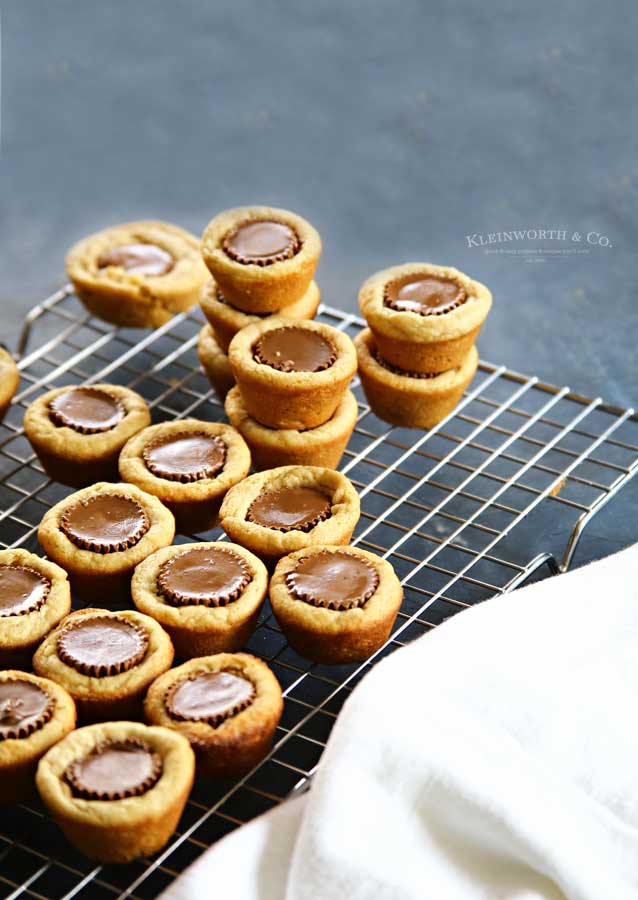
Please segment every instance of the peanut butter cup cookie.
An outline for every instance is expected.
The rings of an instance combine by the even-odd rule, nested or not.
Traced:
[[[50,680],[17,670],[0,671],[0,805],[24,802],[34,794],[34,777],[38,762],[45,753],[75,727],[75,707],[72,699],[64,689]]]
[[[3,420],[7,410],[17,390],[20,378],[17,366],[10,354],[4,348],[0,346],[0,423]]]
[[[43,642],[36,653],[33,661],[35,672],[63,686],[74,699],[80,720],[88,722],[141,717],[143,696],[150,683],[171,666],[173,659],[173,647],[169,636],[154,619],[137,611],[127,610],[116,612],[99,609],[87,609],[72,613]]]
[[[258,324],[247,327],[234,337],[229,348],[229,361],[248,413],[261,424],[272,428],[304,430],[322,425],[333,415],[356,371],[356,353],[349,337],[336,329],[322,323],[306,321],[293,324],[283,318],[272,318]]]
[[[343,475],[331,469],[307,466],[285,466],[252,475],[228,492],[220,511],[221,525],[232,540],[244,546],[268,563],[274,562],[284,555],[305,547],[330,544],[348,544],[358,520],[360,511],[359,497],[351,482]]]
[[[249,325],[259,323],[263,315],[249,314],[230,305],[225,299],[214,279],[211,279],[202,289],[200,304],[205,315],[210,325],[214,336],[222,351],[227,354],[230,342],[236,333]],[[314,318],[320,302],[320,292],[314,280],[301,299],[280,310],[277,315],[293,320],[309,320]]]
[[[135,566],[154,551],[172,543],[175,531],[174,515],[154,496],[130,484],[99,483],[68,496],[53,507],[45,514],[38,530],[38,539],[46,554],[68,572],[73,592],[88,599],[110,601],[127,599],[130,595],[130,580]]]
[[[214,336],[210,325],[205,325],[199,333],[197,350],[199,360],[210,383],[222,404],[228,392],[235,384],[235,379],[229,364],[228,356],[221,349]]]
[[[362,287],[359,294],[360,309],[367,321],[381,357],[390,364],[404,371],[415,373],[438,374],[462,366],[490,309],[492,301],[491,293],[485,286],[453,268],[421,263],[411,263],[384,270],[369,278]]]
[[[42,395],[27,408],[24,418],[25,432],[46,473],[53,479],[69,486],[84,487],[97,481],[117,479],[117,462],[120,451],[130,437],[151,423],[151,419],[147,404],[141,396],[130,389],[111,384],[98,384],[89,386],[71,386],[54,389]]]
[[[372,411],[382,420],[398,426],[427,429],[431,428],[451,413],[474,376],[478,365],[478,354],[475,347],[471,348],[459,367],[437,374],[427,375],[402,371],[384,361],[378,354],[370,329],[364,329],[355,339],[361,384]]]
[[[243,401],[239,388],[235,387],[226,395],[225,410],[232,424],[240,433],[249,447],[254,469],[259,470],[287,465],[314,465],[330,468],[337,467],[357,421],[358,409],[356,399],[350,390],[346,391],[332,416],[324,424],[308,430],[283,429],[277,430],[262,425],[249,414]]]
[[[67,273],[79,298],[91,313],[115,325],[139,327],[157,327],[168,321],[171,317],[198,302],[200,289],[209,276],[200,256],[198,238],[181,228],[160,221],[141,221],[116,226],[85,238],[72,247],[66,258]]]
[[[177,655],[184,659],[240,649],[254,632],[267,589],[268,576],[264,564],[246,549],[230,542],[208,542],[168,547],[156,552],[137,567],[132,582],[132,599],[139,610],[157,620],[171,636]]]
[[[36,780],[37,787],[44,804],[67,838],[80,852],[92,859],[108,863],[124,863],[156,852],[166,843],[176,828],[194,781],[194,756],[187,740],[174,731],[133,722],[109,722],[78,729],[52,748],[39,763]]]
[[[281,689],[274,675],[265,663],[248,654],[222,654],[194,659],[158,678],[149,689],[145,703],[145,712],[148,722],[173,729],[188,739],[196,753],[198,773],[211,777],[238,777],[250,771],[269,751],[283,708]]]
[[[119,469],[121,478],[158,497],[174,514],[178,531],[185,533],[195,533],[210,530],[216,523],[220,504],[227,490],[246,476],[250,468],[250,452],[239,432],[229,425],[189,419],[160,423],[147,428],[132,438],[123,449],[119,459]]]
[[[391,565],[385,560],[369,552],[353,547],[330,546],[308,548],[294,552],[279,561],[270,583],[270,598],[273,612],[291,647],[301,655],[313,661],[328,664],[355,662],[365,660],[380,648],[388,638],[402,600],[402,587]]]
[[[271,313],[300,301],[310,287],[321,251],[321,242],[318,232],[303,218],[285,210],[261,206],[243,207],[223,212],[209,223],[202,237],[202,256],[224,297],[232,306],[249,313]]]
[[[40,642],[69,613],[71,606],[70,588],[66,572],[58,566],[22,549],[0,550],[0,668],[30,668],[32,655]]]

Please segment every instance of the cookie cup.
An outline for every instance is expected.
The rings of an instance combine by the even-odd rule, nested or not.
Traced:
[[[209,530],[217,524],[219,508],[226,492],[247,475],[251,464],[250,452],[242,436],[231,426],[218,422],[214,423],[192,419],[184,419],[150,426],[134,436],[124,447],[119,458],[119,471],[121,479],[158,498],[174,514],[177,530],[181,533],[191,534]],[[191,434],[201,434],[222,440],[226,449],[226,457],[223,467],[215,476],[187,482],[162,478],[149,470],[142,455],[146,446],[159,439]]]
[[[210,325],[205,325],[199,333],[197,350],[200,363],[213,389],[222,403],[230,389],[235,385],[235,379],[229,364],[228,356],[224,353],[215,338]]]
[[[75,702],[79,720],[84,723],[89,723],[120,719],[138,719],[142,717],[143,701],[146,691],[155,678],[170,668],[174,655],[172,643],[168,635],[158,622],[134,609],[115,612],[101,609],[87,608],[72,613],[43,641],[32,660],[37,675],[50,679],[65,688]],[[148,641],[146,653],[140,662],[127,670],[112,675],[98,676],[85,674],[63,660],[60,655],[58,642],[64,631],[75,623],[89,621],[90,618],[101,619],[115,618],[126,621],[140,629],[146,634]]]
[[[81,728],[75,731],[49,751],[38,766],[36,782],[42,801],[71,844],[87,857],[106,863],[124,863],[155,852],[165,845],[176,828],[194,781],[194,755],[187,741],[174,731],[161,728],[150,728],[140,723],[128,722],[110,722]],[[155,784],[142,795],[113,800],[88,800],[75,796],[65,778],[66,769],[75,761],[88,755],[105,741],[132,741],[142,742],[161,758],[162,773]]]
[[[262,314],[275,312],[300,300],[310,287],[321,252],[321,242],[318,232],[303,218],[289,211],[265,206],[238,207],[222,212],[209,223],[202,236],[201,250],[203,259],[227,301],[233,306],[248,313]],[[226,253],[222,245],[224,238],[242,225],[263,220],[271,220],[286,225],[294,231],[300,244],[298,252],[290,258],[264,266],[237,262]]]
[[[55,564],[22,549],[0,550],[0,566],[17,566],[30,569],[43,576],[49,583],[48,592],[43,603],[35,609],[20,614],[0,616],[0,669],[18,668],[31,669],[32,655],[42,640],[71,610],[71,593],[66,571]]]
[[[327,468],[307,466],[285,466],[253,474],[229,491],[221,507],[220,516],[222,527],[232,540],[248,549],[263,560],[268,565],[273,565],[283,556],[306,547],[322,545],[345,545],[349,543],[360,514],[360,504],[358,495],[350,480],[337,471]],[[283,532],[247,520],[247,514],[252,503],[261,493],[285,488],[310,488],[316,490],[330,499],[331,515],[307,531],[296,529]]]
[[[229,348],[229,362],[248,413],[261,424],[271,428],[305,430],[322,425],[332,417],[358,367],[353,343],[347,335],[332,327],[319,322],[307,321],[293,323],[278,316],[245,328],[234,337]],[[317,372],[299,371],[286,372],[259,362],[254,357],[253,348],[260,337],[268,332],[292,325],[317,334],[331,342],[336,350],[336,359],[330,367]]]
[[[356,400],[351,391],[346,390],[332,417],[325,423],[312,429],[301,431],[293,429],[276,430],[262,425],[248,413],[239,388],[235,387],[226,396],[225,411],[232,424],[240,433],[249,447],[254,469],[260,470],[288,465],[312,465],[330,468],[337,468],[357,421],[358,409]]]
[[[19,371],[15,362],[12,357],[4,348],[0,347],[0,423],[3,420],[9,406],[18,388],[20,378]]]
[[[437,424],[453,411],[476,372],[478,364],[478,353],[473,346],[460,367],[432,377],[412,377],[389,370],[376,359],[373,339],[370,329],[364,329],[355,339],[359,363],[359,375],[366,398],[373,412],[381,419],[391,424],[403,427],[427,429]]]
[[[68,693],[60,686],[51,680],[18,670],[7,670],[0,672],[0,683],[13,680],[26,681],[36,685],[48,694],[53,701],[53,713],[46,723],[26,737],[20,738],[8,738],[0,741],[0,805],[22,803],[30,800],[35,794],[34,778],[39,760],[53,746],[75,728],[76,714],[74,702]]]
[[[281,559],[277,565],[270,582],[269,593],[272,610],[291,647],[302,656],[315,662],[326,664],[350,663],[365,660],[382,647],[389,636],[404,594],[401,585],[390,563],[372,553],[354,547],[329,546],[299,550]],[[287,585],[286,576],[296,568],[301,561],[324,551],[335,551],[360,559],[375,568],[379,581],[374,593],[359,607],[340,610],[315,606],[295,596]]]
[[[412,263],[390,268],[375,274],[364,283],[359,294],[359,306],[372,332],[378,350],[383,359],[403,371],[429,374],[445,372],[462,366],[491,307],[492,297],[488,288],[454,268],[421,263]],[[420,274],[437,276],[454,281],[462,287],[466,296],[465,302],[448,312],[442,314],[422,315],[408,311],[399,311],[386,306],[384,301],[386,284],[407,276]]]
[[[52,420],[49,413],[49,403],[74,386],[68,386],[52,390],[42,395],[29,405],[24,415],[24,429],[33,449],[49,478],[69,486],[83,487],[102,481],[117,480],[117,461],[121,449],[132,436],[150,424],[151,418],[147,404],[139,394],[125,387],[99,383],[89,387],[105,392],[118,400],[125,409],[124,418],[108,431],[86,434],[67,426],[58,426]]]
[[[266,664],[252,655],[223,653],[212,656],[193,659],[158,678],[150,687],[145,702],[145,716],[150,723],[172,729],[189,740],[196,754],[198,774],[212,778],[240,777],[248,772],[263,759],[270,749],[275,731],[283,710],[283,699],[278,681]],[[244,709],[213,727],[205,721],[179,720],[171,717],[165,702],[167,693],[174,685],[199,675],[224,671],[232,671],[252,682],[255,693],[252,702]]]
[[[223,352],[227,354],[229,345],[235,334],[249,325],[258,323],[261,319],[258,315],[246,313],[232,306],[221,297],[218,286],[213,278],[202,287],[200,303],[202,309],[211,327],[215,339]],[[309,320],[314,318],[320,303],[320,291],[314,280],[302,298],[277,312],[279,316],[295,320]]]
[[[241,546],[228,542],[201,542],[169,547],[158,551],[146,559],[136,568],[132,581],[132,599],[138,610],[158,621],[170,636],[178,658],[187,659],[238,649],[245,644],[255,630],[260,612],[267,592],[268,579],[266,567],[258,558]],[[250,580],[237,598],[222,606],[210,606],[201,604],[175,605],[168,601],[158,589],[158,576],[163,565],[169,560],[187,551],[208,547],[229,550],[241,557],[249,571]]]
[[[175,523],[173,515],[156,497],[130,484],[101,482],[73,493],[55,505],[44,515],[38,530],[38,540],[47,555],[67,571],[73,592],[84,598],[94,601],[122,601],[130,598],[130,581],[135,566],[157,549],[171,544],[175,533]],[[127,549],[103,554],[76,546],[61,529],[61,521],[66,509],[83,500],[87,500],[96,495],[110,495],[126,497],[138,502],[145,512],[149,521],[149,528],[135,544]]]
[[[68,253],[66,259],[66,270],[78,297],[92,314],[115,325],[134,327],[158,327],[198,302],[200,289],[209,276],[200,256],[198,239],[180,227],[160,221],[139,221],[113,227],[87,237],[75,244]],[[97,262],[103,253],[118,246],[143,243],[153,244],[170,254],[174,260],[173,268],[164,275],[150,276],[115,266],[100,267]]]

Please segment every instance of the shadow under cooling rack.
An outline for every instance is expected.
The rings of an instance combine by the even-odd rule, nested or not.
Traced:
[[[253,772],[239,781],[216,784],[198,780],[172,842],[157,856],[125,866],[96,866],[72,850],[38,804],[0,814],[0,897],[73,898],[154,897],[215,840],[288,796],[314,772],[337,714],[355,684],[374,662],[465,608],[523,583],[543,565],[551,573],[569,567],[580,535],[591,519],[638,472],[638,422],[632,410],[622,410],[484,362],[454,414],[429,432],[392,428],[370,413],[357,380],[353,387],[359,403],[358,423],[340,467],[360,491],[362,514],[352,542],[388,558],[404,583],[404,602],[387,645],[364,665],[330,667],[311,664],[291,651],[266,605],[247,649],[268,662],[284,689],[285,709],[272,752]],[[196,352],[197,335],[204,322],[196,311],[180,315],[153,333],[114,329],[88,316],[69,290],[63,289],[31,312],[21,339],[21,388],[0,432],[0,548],[19,545],[38,552],[36,530],[44,511],[71,491],[49,480],[35,459],[20,427],[25,407],[43,391],[66,384],[107,381],[132,387],[148,400],[155,422],[191,416],[219,421],[225,414],[199,367]],[[317,318],[353,335],[363,322],[323,306]],[[219,540],[218,528],[205,537]]]

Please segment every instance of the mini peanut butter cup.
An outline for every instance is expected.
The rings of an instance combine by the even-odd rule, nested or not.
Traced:
[[[153,243],[136,243],[116,246],[102,253],[97,260],[99,269],[111,266],[122,268],[126,271],[148,276],[161,276],[170,272],[175,267],[175,259],[166,251]]]
[[[115,494],[99,494],[84,500],[80,500],[65,510],[60,521],[60,528],[73,544],[80,548],[103,554],[125,550],[137,543],[149,529],[150,521],[143,507],[135,499]]]
[[[107,740],[98,744],[90,754],[74,761],[67,766],[64,775],[75,796],[89,800],[117,800],[142,795],[152,788],[160,778],[163,768],[160,756],[145,742],[131,739],[124,741]]]
[[[430,379],[435,378],[444,373],[440,372],[434,373],[421,373],[404,370],[384,360],[376,349],[373,354],[374,358],[382,367],[395,374],[406,377],[421,379]]]
[[[0,740],[11,739],[23,739],[42,727],[52,718],[55,706],[55,700],[37,684],[26,679],[12,679],[0,681]]]
[[[23,615],[39,609],[47,599],[51,586],[50,580],[39,572],[29,567],[13,564],[0,565],[0,618]]]
[[[78,387],[69,389],[53,398],[49,404],[49,415],[55,425],[69,427],[80,433],[89,434],[106,432],[116,426],[126,415],[125,409],[119,399],[102,390],[86,387]]]
[[[186,483],[214,477],[225,465],[227,449],[223,440],[219,437],[206,434],[202,432],[185,432],[161,437],[151,442],[144,447],[142,454],[146,466],[154,475],[168,480]]]
[[[262,335],[254,345],[253,352],[256,361],[282,372],[318,372],[330,368],[337,359],[336,349],[332,341],[316,331],[296,326],[286,326],[268,331]]]
[[[301,246],[300,240],[294,230],[286,224],[272,220],[261,220],[242,223],[233,231],[224,237],[222,241],[222,248],[229,257],[240,264],[249,265],[267,266],[277,262],[292,258],[299,250]]]
[[[200,605],[211,607],[222,607],[238,599],[251,579],[250,572],[243,558],[233,551],[216,547],[202,547],[189,550],[172,557],[160,568],[157,579],[157,587],[160,594],[170,603],[177,606]]]
[[[248,522],[283,532],[294,530],[309,531],[320,522],[331,516],[331,499],[312,487],[284,487],[279,489],[267,490],[258,495],[249,506],[246,516]]]
[[[107,677],[127,671],[140,663],[144,658],[148,649],[149,639],[145,630],[126,619],[115,616],[88,616],[79,618],[67,625],[58,637],[57,648],[58,655],[63,662],[85,675],[95,677]]]
[[[377,569],[367,561],[355,555],[334,551],[322,551],[305,558],[291,571],[286,574],[286,583],[293,596],[314,606],[340,611],[361,607],[375,592],[379,584],[379,575]]]
[[[210,725],[215,726],[236,715],[251,704],[256,694],[253,683],[241,674],[229,671],[199,673],[187,679],[173,683],[166,693],[164,703],[169,714],[172,718],[182,721],[206,722]]]
[[[445,278],[435,275],[423,273],[407,275],[387,283],[384,290],[384,299],[385,305],[395,310],[411,312],[424,316],[445,314],[462,305],[467,299],[466,293],[459,283],[450,278]]]

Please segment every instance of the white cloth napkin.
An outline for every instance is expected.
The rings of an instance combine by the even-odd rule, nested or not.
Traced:
[[[353,693],[338,718],[311,792],[279,807],[223,839],[190,867],[162,896],[171,900],[188,900],[227,895],[239,900],[500,900],[567,897],[573,900],[634,900],[638,895],[638,549],[632,548],[603,561],[489,601],[459,615],[376,666]]]

